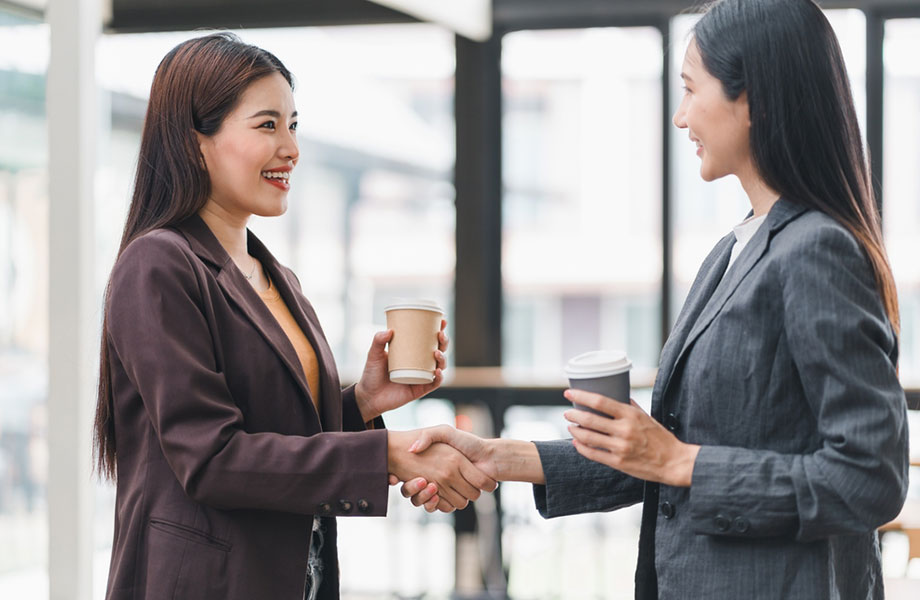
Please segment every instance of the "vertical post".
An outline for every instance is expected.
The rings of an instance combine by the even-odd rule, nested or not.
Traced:
[[[665,17],[658,26],[662,39],[662,66],[661,83],[662,105],[662,120],[661,143],[662,147],[661,164],[661,192],[662,204],[661,208],[662,262],[661,306],[661,347],[663,348],[669,336],[672,319],[673,273],[673,243],[671,177],[671,137],[672,131],[670,102],[671,34],[670,19]]]
[[[867,34],[866,45],[866,91],[867,97],[866,138],[874,195],[880,215],[883,210],[883,171],[884,85],[884,68],[883,51],[885,19],[876,11],[866,11],[866,30]]]
[[[100,27],[99,0],[51,0],[47,12],[50,29],[50,57],[47,81],[47,119],[49,135],[49,320],[50,330],[49,359],[49,478],[48,501],[49,527],[49,588],[51,600],[89,600],[92,593],[92,558],[91,525],[92,516],[91,439],[95,349],[93,343],[99,312],[93,309],[92,212],[96,130],[94,51]]]
[[[455,104],[456,142],[455,184],[456,196],[456,244],[454,352],[456,367],[501,366],[502,302],[501,253],[502,233],[502,118],[501,61],[501,34],[493,31],[493,36],[485,42],[475,42],[456,35]],[[456,559],[455,598],[505,597],[507,584],[502,565],[500,493],[497,489],[493,495],[495,506],[488,508],[484,502],[455,513]],[[481,412],[467,406],[457,405],[457,413],[474,417],[475,431],[481,435],[499,435],[501,430],[484,425]],[[490,556],[484,569],[477,535],[489,538]]]
[[[499,366],[501,362],[502,289],[501,266],[502,202],[501,149],[502,145],[501,84],[501,36],[497,34],[481,44],[456,35],[455,113],[456,125],[456,159],[455,172],[456,212],[455,338],[454,343],[455,363],[458,367],[479,366]]]

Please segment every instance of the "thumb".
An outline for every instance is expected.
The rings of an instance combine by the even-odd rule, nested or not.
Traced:
[[[408,452],[417,454],[424,451],[436,442],[446,442],[450,437],[449,431],[451,428],[445,425],[419,430],[417,439],[409,448]]]
[[[392,338],[394,330],[390,329],[389,330],[377,332],[373,337],[371,346],[368,352],[368,358],[372,358],[385,355],[385,346]]]

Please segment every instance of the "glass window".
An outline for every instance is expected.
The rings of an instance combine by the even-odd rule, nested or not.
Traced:
[[[453,35],[440,27],[424,25],[317,28],[288,28],[236,31],[244,41],[268,49],[284,61],[295,77],[300,159],[292,181],[287,215],[276,219],[253,218],[251,226],[281,262],[293,268],[317,312],[335,355],[343,383],[358,377],[374,332],[385,328],[384,307],[396,296],[425,296],[443,303],[451,322],[455,255],[453,75],[455,56]],[[102,36],[96,65],[102,98],[109,104],[97,181],[97,245],[101,287],[113,263],[133,185],[142,122],[153,74],[160,59],[176,44],[201,32]],[[341,519],[339,527],[343,593],[418,595],[427,591],[447,596],[453,587],[453,530],[450,516],[429,514],[412,506],[393,488],[387,520]],[[388,424],[402,429],[454,421],[450,406],[434,400],[413,404],[389,416]],[[111,538],[113,500],[111,492],[97,501],[97,570],[106,571]],[[444,552],[426,553],[420,561],[418,547],[443,547]]]
[[[662,37],[656,28],[600,28],[582,30],[524,31],[505,35],[502,53],[504,121],[503,280],[503,366],[538,378],[562,380],[562,365],[575,354],[601,348],[625,348],[636,366],[634,381],[647,379],[660,354],[661,250],[661,103]],[[516,597],[631,598],[639,520],[638,509],[566,518],[565,522],[545,521],[534,511],[531,485],[508,483],[502,485],[504,559],[509,575],[509,595]],[[567,437],[560,409],[515,408],[508,412],[503,436],[521,439],[554,439]],[[580,547],[579,557],[593,556],[597,560],[575,560],[565,548]]]
[[[48,54],[48,27],[44,24],[8,14],[0,6],[0,598],[25,598],[47,593],[47,461],[48,315],[48,254],[47,133],[45,113],[45,76]]]
[[[651,28],[602,28],[582,30],[522,31],[504,36],[502,61],[504,110],[503,286],[504,297],[503,366],[561,379],[563,364],[575,354],[602,348],[624,348],[632,358],[638,376],[656,366],[660,348],[661,228],[661,92],[662,42],[659,30]]]
[[[920,164],[920,67],[915,59],[920,51],[920,19],[888,20],[885,25],[884,58],[884,121],[883,218],[887,249],[898,289],[901,317],[900,360],[900,376],[905,387],[920,387],[920,263],[916,260],[920,253],[920,175],[916,165]]]

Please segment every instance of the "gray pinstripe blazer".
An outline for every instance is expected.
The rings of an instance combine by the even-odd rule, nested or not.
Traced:
[[[907,492],[908,453],[905,396],[896,376],[897,342],[878,295],[870,265],[853,236],[827,216],[781,199],[723,279],[734,235],[724,237],[705,260],[662,353],[652,401],[652,414],[684,441],[701,445],[690,488],[678,488],[641,481],[581,457],[568,441],[537,443],[548,484],[533,487],[537,508],[544,517],[608,510],[644,501],[636,598],[723,600],[757,599],[800,600],[883,598],[883,588],[876,528],[898,514]]]

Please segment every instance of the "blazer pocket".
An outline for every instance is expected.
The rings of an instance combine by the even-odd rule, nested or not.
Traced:
[[[146,598],[185,600],[221,599],[226,597],[230,543],[193,528],[161,519],[151,519],[148,524]]]

